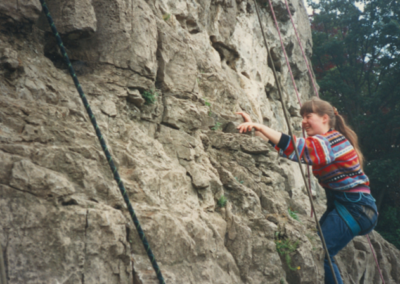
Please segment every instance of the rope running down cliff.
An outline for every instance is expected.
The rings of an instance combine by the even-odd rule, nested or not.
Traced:
[[[269,0],[269,5],[272,13],[276,28],[277,29],[280,41],[281,47],[283,51],[285,59],[290,75],[292,83],[293,84],[297,99],[300,106],[301,107],[302,105],[300,97],[294,77],[289,61],[283,41],[278,23],[275,14],[271,1]],[[310,168],[307,164],[307,166],[308,186],[311,194],[311,177]],[[306,135],[303,128],[302,130],[302,134],[305,139]],[[311,210],[311,217],[313,217],[313,210]],[[261,26],[261,21],[260,24]]]
[[[287,110],[283,100],[282,89],[280,83],[278,79],[276,70],[274,65],[272,63],[272,69],[277,86],[278,91],[283,110],[286,122],[288,127],[289,133],[292,139],[291,140],[294,145],[293,145],[300,169],[306,188],[307,186],[307,191],[312,209],[315,212],[314,204],[312,198],[311,192],[306,179],[299,154],[296,146],[292,131],[288,116]],[[322,243],[328,260],[329,264],[331,270],[336,284],[338,284],[334,270],[330,259],[329,254],[321,228],[316,214],[314,214],[315,221],[317,226],[317,228],[320,234]],[[259,8],[255,0],[253,0],[256,10],[265,45],[270,62],[274,62],[273,61],[269,48],[265,35],[262,25],[260,15]],[[271,2],[270,4],[271,8],[272,8]],[[273,12],[274,18],[275,16]]]
[[[50,25],[51,29],[57,40],[58,45],[63,56],[76,87],[91,121],[106,157],[109,165],[125,202],[128,208],[128,210],[134,223],[147,254],[155,271],[160,284],[165,284],[163,277],[149,244],[129,199],[128,195],[117,169],[108,150],[106,143],[102,135],[94,115],[83,91],[67,54],[60,36],[56,28],[47,6],[44,0],[40,0],[44,12]]]

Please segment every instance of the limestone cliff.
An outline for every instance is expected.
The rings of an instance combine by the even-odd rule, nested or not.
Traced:
[[[231,123],[241,122],[235,111],[247,111],[254,120],[287,132],[270,65],[277,67],[285,93],[285,102],[291,114],[291,122],[298,133],[300,129],[299,109],[266,1],[259,1],[264,25],[274,62],[269,62],[252,0],[49,0],[48,4],[83,88],[91,105],[167,283],[323,283],[322,249],[310,211],[310,205],[296,164],[280,158],[268,144],[256,137],[234,133]],[[86,113],[49,29],[38,0],[1,0],[0,8],[0,239],[8,283],[86,283],[157,283],[156,279]],[[337,258],[345,283],[381,283],[366,237],[358,237],[342,251]],[[282,0],[273,0],[302,101],[313,95],[309,78]],[[387,283],[400,283],[400,252],[373,231],[371,238]],[[312,51],[310,28],[303,1],[291,0],[291,8],[308,57]],[[289,262],[275,250],[279,241],[298,245]],[[324,208],[324,193],[314,186],[319,217]],[[299,221],[288,216],[288,208],[298,212]],[[226,207],[217,206],[221,195],[228,199]],[[146,96],[156,95],[154,104],[144,102]]]

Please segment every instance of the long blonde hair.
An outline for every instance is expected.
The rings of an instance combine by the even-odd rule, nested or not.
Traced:
[[[359,147],[357,134],[347,125],[344,119],[330,103],[326,101],[322,100],[318,98],[313,98],[302,105],[300,112],[301,116],[303,116],[309,113],[315,113],[319,115],[319,116],[328,115],[329,119],[329,124],[330,128],[333,128],[339,132],[344,135],[354,148],[358,156],[361,168],[363,168],[364,157]]]

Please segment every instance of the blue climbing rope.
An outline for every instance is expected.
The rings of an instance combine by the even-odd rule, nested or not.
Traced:
[[[131,216],[147,254],[156,273],[158,279],[161,284],[165,284],[162,274],[148,242],[143,230],[132,206],[126,190],[111,156],[100,130],[86,97],[78,80],[75,72],[70,61],[60,36],[56,28],[47,6],[44,0],[40,0],[44,12],[50,25],[51,29],[57,40],[58,45],[65,61],[68,67],[69,72],[73,80],[94,128],[110,167],[125,202],[128,208],[128,210]]]

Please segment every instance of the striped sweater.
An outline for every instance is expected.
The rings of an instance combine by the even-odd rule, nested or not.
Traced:
[[[365,189],[360,191],[369,191],[369,179],[362,170],[359,161],[357,153],[350,143],[342,134],[335,130],[331,130],[324,134],[312,136],[305,138],[298,138],[294,137],[302,162],[311,165],[314,173],[322,187],[329,189],[340,191],[352,192],[355,187]],[[281,156],[297,161],[296,155],[290,136],[283,134],[279,142],[275,147],[279,152]]]

